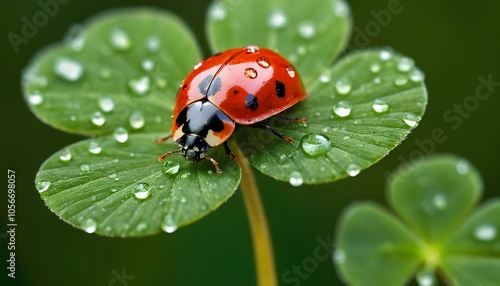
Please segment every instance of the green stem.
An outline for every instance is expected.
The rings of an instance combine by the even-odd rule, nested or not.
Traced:
[[[252,235],[255,263],[256,263],[257,281],[259,286],[274,286],[278,285],[277,281],[272,242],[264,210],[255,179],[252,168],[240,149],[237,147],[234,149],[242,170],[241,188],[246,208]]]

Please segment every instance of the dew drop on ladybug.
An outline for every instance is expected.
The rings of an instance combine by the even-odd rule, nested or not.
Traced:
[[[270,131],[281,139],[291,142],[293,139],[261,122],[267,118],[279,114],[307,97],[301,78],[291,63],[276,52],[265,48],[254,46],[249,46],[241,48],[234,48],[215,55],[195,65],[193,69],[187,76],[181,85],[178,92],[172,115],[172,127],[170,136],[156,140],[156,142],[163,142],[172,137],[179,149],[168,152],[160,157],[160,162],[171,154],[180,152],[183,157],[192,162],[207,160],[211,161],[218,173],[222,173],[216,160],[207,155],[207,151],[222,144],[229,158],[237,159],[231,152],[227,143],[235,128],[236,124],[245,125]],[[288,118],[281,116],[286,120],[305,122],[305,118]]]

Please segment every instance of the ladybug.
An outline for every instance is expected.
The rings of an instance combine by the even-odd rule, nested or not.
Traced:
[[[289,118],[279,114],[284,110],[305,99],[307,95],[299,75],[291,63],[274,51],[256,46],[246,46],[248,47],[230,49],[214,55],[195,65],[193,70],[187,76],[180,86],[173,111],[171,135],[163,138],[157,139],[156,142],[164,142],[172,137],[180,149],[168,152],[161,156],[158,160],[162,161],[169,155],[179,152],[189,161],[194,162],[205,160],[211,160],[218,174],[222,173],[217,162],[206,154],[209,149],[223,144],[227,155],[233,160],[237,159],[230,149],[226,142],[235,129],[236,124],[246,125],[270,131],[280,138],[291,143],[293,139],[259,122],[278,114],[284,119],[305,122],[306,118]]]

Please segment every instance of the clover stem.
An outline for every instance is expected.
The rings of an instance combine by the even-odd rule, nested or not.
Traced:
[[[247,212],[252,236],[253,245],[257,276],[257,285],[262,286],[277,286],[277,281],[272,243],[267,221],[252,168],[244,156],[240,148],[236,146],[234,149],[242,170],[241,188]]]

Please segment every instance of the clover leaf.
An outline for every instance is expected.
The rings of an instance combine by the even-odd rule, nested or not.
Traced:
[[[172,143],[158,144],[153,140],[170,134],[170,119],[178,87],[184,78],[202,57],[194,38],[182,22],[171,14],[153,9],[135,8],[105,13],[71,29],[64,41],[40,52],[24,71],[22,81],[25,99],[33,112],[44,122],[60,130],[92,137],[57,151],[40,167],[35,183],[48,207],[67,222],[86,231],[112,236],[143,236],[163,230],[171,232],[204,216],[227,200],[240,185],[241,165],[228,158],[219,147],[208,153],[217,160],[224,174],[216,175],[210,162],[191,163],[178,156],[171,156],[162,164],[156,159],[167,151],[179,148]],[[215,1],[208,11],[207,29],[208,39],[214,53],[227,48],[250,45],[260,45],[276,50],[291,61],[301,75],[309,97],[289,110],[287,114],[308,118],[307,124],[284,122],[274,118],[264,122],[295,138],[293,144],[278,140],[269,132],[239,125],[229,144],[238,147],[253,166],[265,174],[293,185],[327,183],[348,176],[354,176],[386,155],[405,138],[418,123],[423,115],[427,102],[423,73],[416,67],[413,60],[385,48],[356,52],[333,64],[335,59],[347,42],[351,26],[349,6],[342,0],[322,0],[312,5],[302,1]]]
[[[343,214],[337,233],[337,250],[334,256],[339,273],[349,285],[373,285],[373,281],[377,281],[384,285],[402,285],[415,275],[418,285],[437,285],[437,275],[451,285],[496,285],[500,279],[500,255],[498,230],[500,226],[500,203],[498,199],[492,200],[477,209],[473,210],[482,192],[482,182],[478,171],[464,159],[449,155],[441,155],[432,157],[407,167],[395,174],[388,187],[388,198],[398,217],[389,213],[381,207],[372,203],[358,203],[348,208]]]

